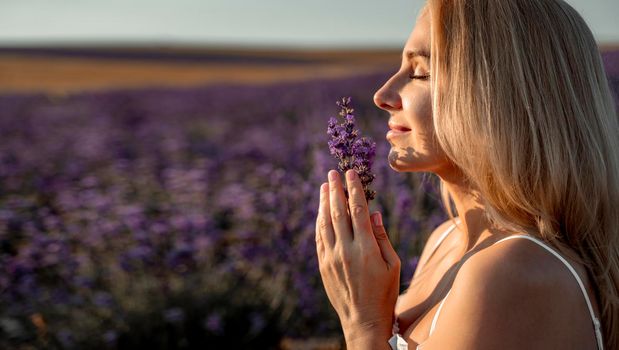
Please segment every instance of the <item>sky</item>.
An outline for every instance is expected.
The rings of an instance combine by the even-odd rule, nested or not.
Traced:
[[[0,46],[19,46],[73,44],[116,44],[210,45],[231,45],[285,47],[378,47],[393,48],[402,46],[413,27],[415,18],[424,1],[420,0],[318,0],[304,1],[282,0],[27,0],[0,0]],[[619,0],[566,0],[585,18],[599,43],[619,43]]]

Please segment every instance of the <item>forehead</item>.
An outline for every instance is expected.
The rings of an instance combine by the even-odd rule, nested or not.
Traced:
[[[431,33],[430,20],[429,12],[424,9],[419,16],[413,29],[411,33],[408,38],[404,48],[403,55],[405,58],[408,51],[422,52],[429,53],[430,51],[430,37]]]

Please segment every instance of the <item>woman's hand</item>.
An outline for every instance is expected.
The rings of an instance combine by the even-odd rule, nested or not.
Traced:
[[[374,218],[378,218],[378,225],[370,220],[368,208],[360,180],[355,171],[350,170],[346,173],[349,196],[348,204],[337,171],[331,170],[329,174],[329,182],[321,185],[320,192],[320,203],[316,226],[316,244],[320,273],[328,298],[339,316],[348,345],[363,338],[380,336],[383,345],[390,336],[395,305],[399,292],[400,260],[390,243],[380,218],[380,213],[375,213]]]

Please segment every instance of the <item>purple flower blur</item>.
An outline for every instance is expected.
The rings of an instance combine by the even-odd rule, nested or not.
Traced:
[[[376,151],[376,143],[366,137],[358,138],[359,132],[355,127],[355,118],[353,114],[354,109],[350,105],[351,97],[344,97],[335,103],[341,108],[339,115],[343,118],[343,122],[339,125],[337,119],[332,116],[328,122],[327,134],[332,138],[328,142],[330,153],[339,161],[338,166],[339,170],[343,173],[350,169],[356,170],[362,183],[367,202],[375,198],[376,192],[368,188],[376,176],[371,171],[373,161]],[[345,188],[346,197],[348,197],[347,189]]]

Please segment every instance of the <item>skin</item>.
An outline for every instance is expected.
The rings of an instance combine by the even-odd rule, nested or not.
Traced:
[[[409,51],[430,53],[430,25],[428,13],[423,11],[404,47],[401,68],[375,93],[374,103],[389,113],[390,121],[411,129],[408,133],[387,136],[391,149],[388,159],[391,168],[399,172],[432,172],[443,180],[454,200],[461,222],[448,247],[440,246],[437,253],[446,257],[439,262],[427,261],[425,249],[413,282],[422,281],[426,289],[438,289],[436,279],[422,277],[426,273],[447,277],[445,262],[467,262],[445,282],[453,290],[442,308],[439,325],[433,334],[424,344],[424,350],[451,349],[546,349],[550,348],[577,349],[589,348],[595,343],[586,304],[573,276],[560,261],[536,244],[525,239],[508,240],[490,248],[491,244],[509,234],[493,228],[484,216],[484,208],[478,191],[464,185],[462,173],[450,161],[435,140],[432,118],[429,59],[420,56],[409,60],[405,54]],[[391,349],[386,341],[390,338],[399,287],[400,261],[389,241],[383,226],[374,223],[375,212],[370,216],[360,182],[354,171],[348,171],[346,180],[351,191],[349,200],[345,199],[342,181],[335,170],[330,170],[328,180],[320,189],[320,202],[316,225],[316,244],[320,273],[328,298],[339,316],[348,349]],[[568,259],[584,282],[598,318],[597,304],[585,270]],[[484,329],[484,337],[477,336],[479,329]],[[417,344],[408,338],[410,349]],[[505,264],[505,260],[519,263]]]

